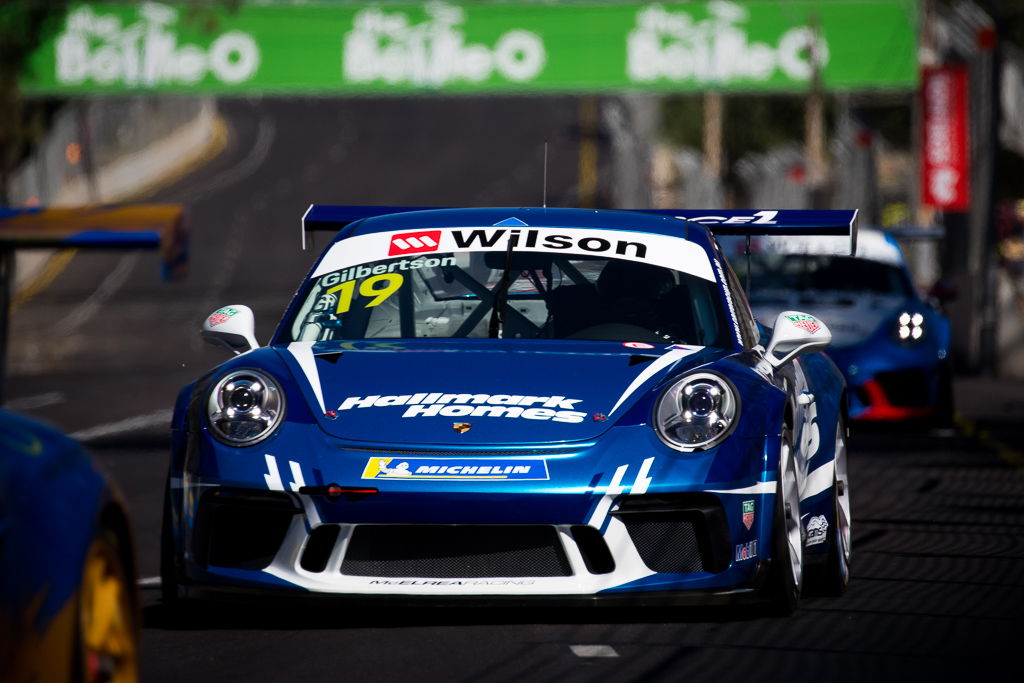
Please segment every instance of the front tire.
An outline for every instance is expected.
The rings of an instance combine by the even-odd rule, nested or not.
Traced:
[[[837,426],[832,495],[833,511],[832,522],[827,531],[828,552],[824,565],[818,566],[814,577],[815,588],[823,595],[838,597],[844,593],[849,583],[850,577],[852,522],[849,479],[847,469],[847,451],[845,426],[841,418]]]
[[[783,429],[778,482],[774,517],[772,554],[769,584],[769,597],[773,613],[783,617],[793,613],[798,605],[803,585],[803,544],[800,517],[799,487],[794,457],[792,428],[787,424]]]

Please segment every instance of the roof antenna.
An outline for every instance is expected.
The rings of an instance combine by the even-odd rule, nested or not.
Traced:
[[[542,206],[545,210],[547,207],[546,197],[547,183],[548,150],[548,140],[544,140],[543,178],[543,183]]]

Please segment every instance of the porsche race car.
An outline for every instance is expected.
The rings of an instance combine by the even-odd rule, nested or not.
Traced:
[[[834,337],[828,353],[846,377],[850,390],[850,418],[862,422],[888,422],[925,419],[939,427],[952,424],[954,407],[951,364],[949,356],[951,328],[949,319],[917,293],[899,244],[893,236],[879,229],[859,229],[855,256],[848,253],[846,240],[834,237],[769,236],[755,238],[751,243],[750,302],[755,316],[766,325],[781,311],[797,306],[826,321]],[[735,260],[746,246],[737,238],[724,238],[722,244]],[[744,274],[745,265],[737,261],[737,269]]]
[[[300,286],[268,346],[257,344],[251,310],[240,303],[221,307],[203,322],[202,335],[238,354],[180,391],[175,410],[164,520],[162,578],[165,602],[181,606],[187,599],[238,596],[331,596],[347,599],[629,602],[766,601],[785,613],[794,609],[807,579],[840,594],[849,579],[851,521],[845,419],[848,398],[842,375],[822,352],[832,335],[817,317],[793,309],[779,315],[770,336],[759,327],[713,232],[851,234],[855,211],[722,213],[717,228],[686,220],[686,212],[639,212],[533,208],[418,210],[384,207],[311,206],[304,219],[305,231],[326,230],[334,237]]]

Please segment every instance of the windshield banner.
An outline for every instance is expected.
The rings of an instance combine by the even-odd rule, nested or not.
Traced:
[[[328,273],[339,272],[339,282],[399,270],[417,270],[421,268],[454,265],[454,258],[445,255],[472,252],[507,252],[510,240],[514,252],[540,252],[558,255],[593,256],[618,259],[659,266],[683,272],[714,282],[715,278],[706,252],[698,245],[676,237],[647,233],[601,229],[563,228],[505,227],[491,226],[374,233],[341,240],[330,247],[311,277],[319,277]],[[410,257],[384,265],[368,266],[371,262],[398,257]]]
[[[369,94],[634,91],[699,92],[711,88],[728,91],[807,92],[818,69],[822,86],[830,91],[915,88],[916,2],[912,0],[871,0],[860,2],[732,2],[716,0],[690,3],[483,3],[429,2],[421,4],[242,4],[234,11],[219,3],[72,4],[55,34],[34,53],[20,82],[26,93],[41,95],[147,92],[238,94],[270,93]]]

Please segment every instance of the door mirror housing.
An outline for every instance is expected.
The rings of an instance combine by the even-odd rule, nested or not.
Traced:
[[[258,348],[259,344],[254,336],[254,316],[252,310],[246,305],[231,305],[219,308],[206,318],[202,326],[201,333],[203,340],[212,344],[225,346],[237,355]]]
[[[832,336],[830,331],[823,321],[809,314],[797,311],[784,311],[777,316],[771,338],[764,354],[765,360],[773,367],[778,367],[800,354],[824,350],[831,342]]]

